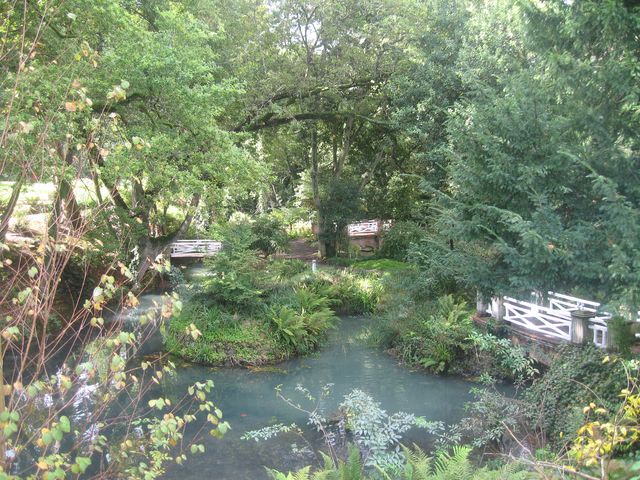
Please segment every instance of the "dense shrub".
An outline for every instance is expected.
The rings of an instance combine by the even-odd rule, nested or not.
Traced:
[[[244,250],[222,251],[207,262],[212,274],[207,276],[203,283],[203,290],[209,297],[210,301],[239,308],[249,308],[257,304],[262,293],[259,289],[260,262],[253,252]]]
[[[408,248],[407,260],[418,268],[421,274],[417,279],[428,294],[433,297],[445,294],[455,293],[464,295],[470,293],[466,291],[472,283],[472,274],[476,269],[477,258],[467,255],[466,250],[460,249],[460,242],[454,243],[452,239],[432,237],[413,244]]]
[[[233,216],[228,222],[214,225],[210,234],[214,238],[220,239],[223,243],[224,251],[228,253],[238,252],[250,250],[252,245],[257,239],[253,231],[251,219],[247,216],[238,214]]]
[[[627,379],[624,369],[620,363],[603,363],[605,353],[591,346],[564,345],[558,348],[557,357],[550,366],[548,371],[525,392],[524,398],[537,407],[535,413],[536,419],[546,434],[551,445],[559,448],[574,437],[577,430],[584,421],[583,407],[592,402],[614,412],[620,403],[619,392],[627,386]]]
[[[286,230],[281,222],[273,216],[261,215],[255,219],[251,225],[251,230],[255,240],[250,244],[250,248],[261,252],[265,255],[271,255],[279,251],[283,251],[288,247],[289,238]]]
[[[331,307],[338,302],[330,297],[333,291],[333,275],[329,273],[321,276],[311,274],[303,262],[287,261],[266,262],[260,259],[250,250],[223,251],[207,263],[211,272],[203,282],[203,287],[191,297],[179,318],[173,321],[165,336],[166,345],[170,352],[197,362],[215,364],[247,364],[252,365],[275,362],[296,354],[304,354],[316,349],[337,319]],[[185,279],[176,277],[177,282]]]
[[[293,260],[277,260],[269,263],[266,268],[268,274],[278,281],[281,281],[295,277],[306,272],[310,274],[310,265],[304,261],[291,259]]]
[[[356,314],[366,314],[374,312],[376,309],[382,293],[382,286],[379,276],[370,272],[356,272],[349,270],[335,272],[331,274],[331,285],[328,293],[330,297],[336,301],[336,309],[342,313],[351,315]]]
[[[307,290],[298,290],[295,295],[293,304],[284,305],[279,303],[270,309],[269,318],[271,327],[276,339],[296,353],[307,353],[316,348],[324,335],[335,323],[337,318],[332,310],[328,306],[330,302],[326,297],[320,297]]]
[[[404,261],[407,257],[408,252],[411,245],[417,243],[424,238],[425,233],[423,227],[414,222],[408,221],[404,221],[395,223],[382,237],[383,242],[379,252],[381,256]]]
[[[458,359],[462,358],[470,346],[469,337],[473,330],[473,325],[471,319],[471,312],[464,301],[456,300],[451,294],[440,298],[426,310],[413,312],[416,317],[407,330],[402,333],[398,339],[396,349],[399,356],[407,363],[420,366],[437,373],[446,372]]]
[[[519,384],[533,379],[538,372],[534,365],[533,359],[527,355],[527,351],[522,347],[518,345],[514,345],[510,339],[506,338],[501,338],[489,333],[472,332],[469,339],[475,350],[475,356],[478,364],[478,368],[481,369],[483,374],[511,380],[515,381]]]
[[[438,453],[434,458],[428,455],[418,447],[414,445],[413,449],[402,448],[407,463],[397,475],[391,476],[385,472],[381,475],[365,470],[358,449],[352,448],[346,461],[340,460],[337,466],[333,465],[328,457],[324,456],[325,462],[324,467],[312,473],[310,467],[306,467],[294,473],[285,474],[274,470],[267,470],[272,480],[321,480],[336,479],[359,480],[390,479],[394,478],[398,480],[475,480],[524,480],[534,478],[522,465],[516,462],[510,462],[498,467],[485,466],[481,468],[477,467],[471,459],[472,448],[461,446],[453,448],[451,453],[443,452]]]
[[[199,363],[217,365],[257,365],[282,360],[285,356],[279,349],[276,341],[271,336],[267,328],[256,328],[257,325],[220,307],[205,304],[206,298],[194,297],[185,307],[179,316],[172,320],[165,335],[165,344],[168,351],[174,354]],[[192,335],[194,326],[202,335]]]

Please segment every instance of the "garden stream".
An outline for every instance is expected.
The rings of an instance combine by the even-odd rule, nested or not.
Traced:
[[[459,378],[431,375],[410,370],[398,364],[396,360],[384,352],[368,345],[362,338],[369,319],[365,317],[343,317],[335,329],[331,331],[328,341],[313,355],[284,362],[275,367],[262,369],[217,368],[177,362],[177,375],[163,382],[161,392],[154,392],[155,397],[161,395],[176,401],[197,381],[213,379],[215,386],[209,397],[224,413],[223,419],[229,422],[231,429],[222,440],[205,435],[203,441],[207,451],[203,454],[190,455],[182,466],[170,466],[164,479],[261,479],[268,478],[265,466],[283,471],[293,470],[316,462],[305,440],[292,433],[261,441],[240,439],[245,432],[277,423],[289,424],[294,423],[305,430],[305,436],[313,448],[322,449],[322,440],[312,427],[307,424],[307,415],[294,409],[276,396],[275,387],[281,385],[284,396],[301,399],[295,390],[297,385],[303,385],[314,395],[319,395],[323,386],[330,383],[332,394],[322,401],[321,407],[324,415],[330,417],[345,394],[355,389],[360,389],[372,396],[389,414],[401,411],[424,417],[428,420],[454,423],[463,416],[463,404],[471,399],[469,392],[472,384]],[[429,446],[428,433],[414,428],[403,436],[403,443]],[[159,295],[143,295],[136,315],[143,313]],[[162,348],[161,340],[156,338],[146,344],[142,354],[147,355]],[[200,428],[199,424],[187,437]]]

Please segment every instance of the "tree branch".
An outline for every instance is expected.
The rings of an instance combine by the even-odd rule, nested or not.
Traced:
[[[252,132],[267,128],[277,127],[297,121],[318,120],[325,121],[331,121],[343,118],[347,118],[351,117],[360,119],[373,124],[381,125],[391,127],[393,122],[373,118],[351,112],[345,112],[335,111],[333,112],[306,112],[294,114],[284,117],[273,117],[273,114],[269,114],[266,118],[262,118],[260,122],[242,127],[237,127],[233,132]]]

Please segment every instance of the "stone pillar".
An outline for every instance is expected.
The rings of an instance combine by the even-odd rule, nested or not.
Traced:
[[[571,342],[578,344],[588,344],[592,342],[593,332],[588,328],[590,319],[594,316],[594,313],[586,310],[575,310],[571,312]]]
[[[503,321],[505,315],[504,298],[501,296],[497,296],[492,298],[491,302],[491,306],[492,316],[499,321]]]
[[[633,338],[633,335],[631,327],[634,322],[620,317],[613,317],[606,321],[607,326],[606,339],[606,348],[610,351],[620,351],[620,345],[625,343],[625,337]],[[617,324],[616,327],[612,328],[612,324]]]
[[[487,316],[487,312],[488,306],[485,300],[485,297],[480,293],[482,292],[478,291],[476,297],[476,306],[477,314],[482,317]]]

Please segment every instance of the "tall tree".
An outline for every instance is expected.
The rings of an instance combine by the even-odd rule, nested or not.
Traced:
[[[637,68],[638,11],[618,1],[596,2],[549,2],[539,3],[486,2],[474,6],[458,67],[466,93],[448,122],[449,150],[448,178],[439,200],[439,234],[456,239],[459,251],[476,259],[466,273],[468,281],[488,292],[582,288],[585,292],[637,305],[639,280],[634,273],[639,251],[637,241],[639,202],[636,175],[638,156],[638,86],[633,73]]]
[[[416,4],[381,1],[303,3],[291,0],[276,3],[271,10],[270,31],[277,35],[269,37],[276,44],[267,51],[273,52],[254,64],[255,71],[249,75],[250,91],[244,110],[246,114],[240,119],[235,129],[243,132],[254,132],[263,144],[275,135],[284,135],[303,146],[304,153],[291,173],[298,176],[300,171],[309,171],[311,201],[320,230],[319,237],[321,255],[335,254],[337,236],[345,223],[357,216],[363,189],[383,163],[391,161],[395,153],[396,139],[389,116],[389,100],[383,89],[402,61],[402,54],[412,30],[406,27],[408,19],[422,12]],[[345,207],[349,203],[352,207],[334,216],[331,205]],[[354,202],[344,202],[347,190],[354,191]]]

